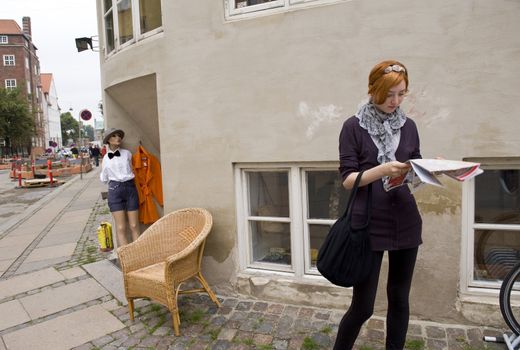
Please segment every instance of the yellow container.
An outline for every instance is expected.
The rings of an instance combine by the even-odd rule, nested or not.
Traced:
[[[110,223],[106,222],[101,222],[101,223],[97,230],[98,241],[100,246],[100,250],[104,252],[113,250],[114,246],[113,247],[112,226]]]

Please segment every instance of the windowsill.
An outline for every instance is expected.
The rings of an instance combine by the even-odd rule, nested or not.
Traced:
[[[499,291],[497,290],[486,289],[476,288],[470,288],[467,292],[459,294],[459,301],[462,303],[472,303],[488,305],[499,305]]]
[[[344,308],[346,300],[347,303],[352,294],[352,289],[339,287],[332,284],[320,276],[313,276],[297,277],[292,274],[248,269],[236,275],[237,280],[238,293],[259,299],[270,300],[274,302],[282,302],[319,307],[337,308],[339,309]]]
[[[162,39],[164,35],[164,31],[162,30],[150,35],[146,35],[142,37],[138,40],[130,43],[126,43],[117,49],[115,49],[109,53],[105,55],[105,61],[107,61],[118,54],[118,53],[125,52],[130,49],[133,48],[139,47],[143,45],[146,45],[156,40]]]
[[[307,274],[303,276],[295,276],[295,274],[291,272],[286,272],[269,270],[265,270],[253,268],[247,268],[237,275],[240,278],[249,278],[249,279],[257,277],[268,280],[273,281],[289,281],[293,283],[303,283],[317,285],[321,285],[325,287],[328,287],[346,289],[344,288],[335,286],[323,277],[320,275],[313,275]]]

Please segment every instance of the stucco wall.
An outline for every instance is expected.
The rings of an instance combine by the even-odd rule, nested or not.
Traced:
[[[403,62],[409,70],[411,93],[404,103],[404,109],[418,124],[424,157],[442,156],[452,159],[474,156],[518,156],[519,106],[516,102],[520,97],[518,64],[520,56],[520,2],[508,0],[451,1],[443,0],[428,3],[406,0],[383,2],[375,0],[356,0],[245,20],[225,22],[222,0],[186,2],[162,1],[163,33],[143,41],[102,61],[102,85],[107,90],[118,83],[152,74],[156,75],[158,121],[166,212],[183,207],[204,206],[213,213],[215,225],[206,249],[208,280],[224,289],[237,279],[236,224],[233,165],[237,162],[337,161],[337,138],[343,120],[352,115],[366,95],[367,75],[373,65],[383,59],[394,58]],[[420,252],[412,294],[412,309],[416,316],[429,319],[461,320],[462,314],[457,310],[461,241],[461,186],[452,182],[446,189],[426,189],[416,195],[424,221],[424,244]],[[118,126],[136,128],[130,117],[125,119],[120,107],[113,109],[107,102],[106,113],[109,126],[117,119]],[[384,310],[384,293],[380,293],[377,311]],[[127,101],[121,95],[117,103],[123,107]],[[112,120],[112,112],[119,115]]]

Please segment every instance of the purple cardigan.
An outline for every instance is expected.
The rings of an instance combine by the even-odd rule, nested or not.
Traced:
[[[421,235],[422,221],[414,198],[407,186],[402,186],[386,192],[383,188],[381,180],[376,180],[372,186],[372,208],[370,226],[371,247],[373,251],[393,250],[415,248],[422,243]],[[369,169],[379,165],[377,161],[378,150],[367,131],[360,126],[357,118],[353,116],[345,121],[339,137],[340,172],[344,181],[350,173]],[[395,154],[397,161],[404,162],[411,159],[421,158],[419,146],[419,137],[415,123],[408,117],[401,129],[400,141]],[[365,208],[367,199],[367,186],[359,188],[353,207],[352,216],[352,223],[354,227],[363,224],[366,220]]]

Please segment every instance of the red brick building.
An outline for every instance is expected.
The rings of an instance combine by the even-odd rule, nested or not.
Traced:
[[[9,89],[18,87],[29,102],[30,109],[33,113],[35,120],[35,135],[30,146],[32,153],[38,154],[43,153],[46,147],[45,142],[45,122],[41,107],[43,98],[40,81],[40,63],[36,52],[37,48],[32,41],[30,17],[23,17],[23,30],[14,20],[8,19],[0,19],[0,87]]]

